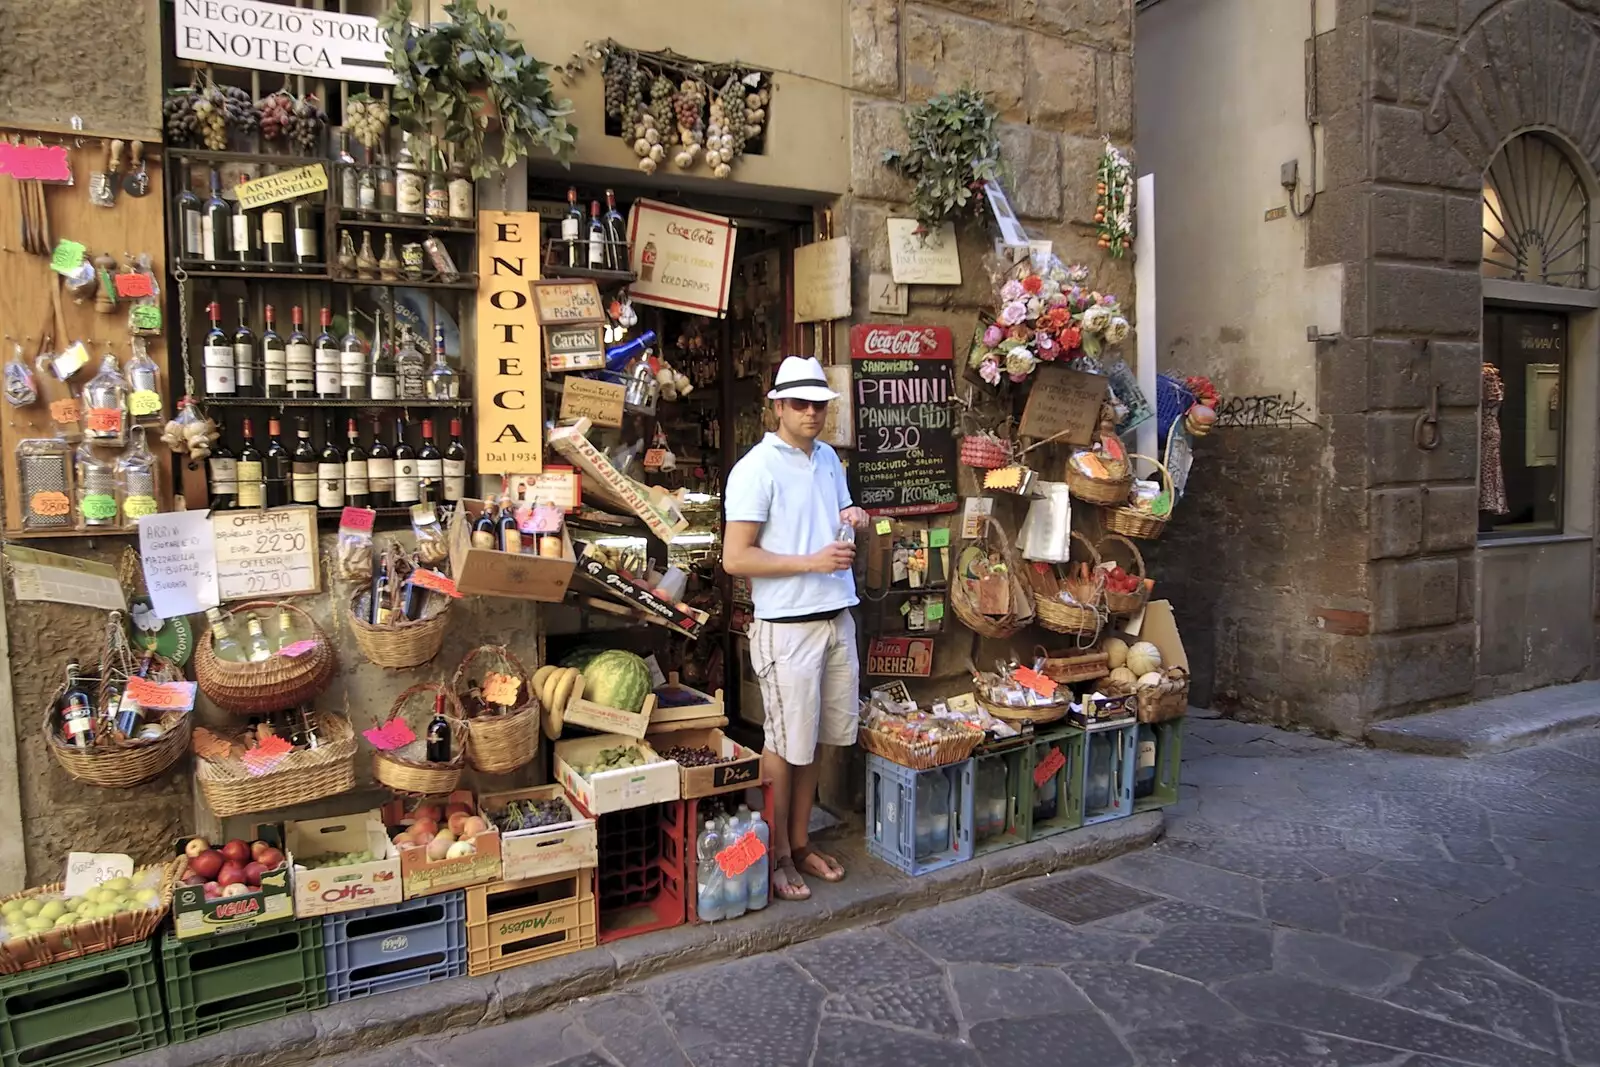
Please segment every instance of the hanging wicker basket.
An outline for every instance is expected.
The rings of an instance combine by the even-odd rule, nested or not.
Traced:
[[[1099,543],[1102,547],[1110,543],[1125,547],[1131,558],[1135,576],[1141,581],[1136,593],[1105,592],[1106,611],[1113,616],[1131,616],[1143,608],[1147,600],[1150,587],[1146,584],[1147,570],[1142,554],[1134,542],[1121,534],[1109,533],[1102,537]],[[1102,558],[1108,558],[1110,553],[1102,553]]]
[[[1126,503],[1133,478],[1132,468],[1127,458],[1115,458],[1103,454],[1097,457],[1104,468],[1104,476],[1094,476],[1079,469],[1073,458],[1082,449],[1075,449],[1066,459],[1064,479],[1072,496],[1087,503],[1099,505],[1114,505]],[[1100,426],[1095,435],[1096,442],[1114,442],[1116,451],[1127,457],[1127,451],[1114,429],[1114,417],[1108,408],[1102,407]]]
[[[346,717],[332,712],[316,712],[316,729],[320,742],[317,748],[292,752],[270,771],[256,776],[239,759],[212,759],[197,754],[195,777],[214,815],[223,818],[305,804],[347,792],[355,787],[355,760],[357,744],[353,728]]]
[[[232,613],[237,616],[252,610],[275,611],[284,606],[300,617],[302,631],[314,644],[312,649],[302,655],[290,657],[275,653],[259,663],[218,659],[215,653],[209,628],[202,632],[197,643],[194,660],[199,688],[220,708],[238,714],[255,714],[280,710],[311,702],[326,689],[336,670],[336,659],[330,640],[308,613],[293,604],[270,602],[252,602],[236,607]]]
[[[1167,515],[1157,516],[1148,511],[1131,507],[1125,494],[1118,506],[1102,508],[1103,524],[1107,531],[1129,537],[1153,540],[1159,538],[1171,516],[1170,506]],[[1146,460],[1160,473],[1163,492],[1174,507],[1177,502],[1170,472],[1164,464],[1149,456],[1135,454],[1130,458]]]
[[[959,449],[959,458],[962,463],[979,470],[987,470],[1006,466],[1011,460],[1012,448],[1009,442],[989,431],[981,431],[963,436]]]
[[[442,796],[451,793],[458,786],[465,763],[468,734],[460,704],[448,687],[438,683],[421,683],[404,690],[392,705],[388,719],[403,719],[416,736],[415,740],[401,749],[374,752],[374,777],[379,783],[396,792],[420,796]],[[425,757],[427,728],[434,716],[435,697],[441,694],[445,697],[445,716],[451,728],[451,760],[444,762],[430,762]]]
[[[464,656],[452,679],[451,689],[463,710],[467,709],[466,685],[490,672],[502,674],[518,680],[520,702],[504,714],[470,716],[465,719],[468,735],[466,747],[467,759],[474,769],[484,773],[505,774],[530,763],[538,752],[541,706],[528,673],[520,661],[505,646],[478,646]],[[469,674],[469,668],[476,672],[476,676]]]
[[[154,779],[171,767],[188,749],[193,726],[193,712],[168,711],[158,720],[164,731],[158,738],[108,738],[91,748],[79,748],[63,740],[59,707],[67,688],[63,684],[55,691],[44,713],[42,731],[47,747],[58,766],[75,781],[103,788],[130,788]],[[183,679],[182,669],[156,656],[146,676],[151,681],[178,681]]]
[[[984,516],[984,525],[974,543],[1004,564],[1004,579],[1009,587],[1009,611],[1001,616],[986,614],[980,610],[977,582],[958,573],[950,583],[949,598],[951,609],[965,627],[985,637],[997,639],[1009,638],[1019,632],[1033,620],[1034,612],[1031,594],[1023,579],[1022,569],[1024,565],[1001,526],[992,516]]]
[[[378,626],[368,621],[371,593],[363,588],[353,595],[350,602],[349,619],[356,643],[365,657],[377,666],[393,669],[405,669],[419,666],[433,659],[441,649],[448,626],[451,601],[447,597],[435,613],[418,620],[402,620],[390,626]]]
[[[1087,603],[1070,604],[1060,599],[1058,582],[1052,588],[1045,582],[1035,587],[1035,602],[1036,620],[1040,626],[1054,632],[1076,636],[1086,644],[1091,643],[1098,635],[1105,618],[1103,583],[1095,578],[1096,591]],[[1079,532],[1073,531],[1071,535],[1074,542],[1081,545],[1090,556],[1089,570],[1092,576],[1101,558],[1094,546]],[[1052,568],[1047,572],[1053,581],[1055,575]]]

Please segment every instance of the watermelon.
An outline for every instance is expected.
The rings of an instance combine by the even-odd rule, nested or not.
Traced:
[[[648,666],[643,659],[633,653],[621,650],[602,651],[582,666],[583,698],[605,706],[637,714],[652,688],[652,680]]]
[[[564,667],[576,667],[581,671],[591,661],[606,650],[590,646],[584,646],[570,652],[560,661],[559,666]]]

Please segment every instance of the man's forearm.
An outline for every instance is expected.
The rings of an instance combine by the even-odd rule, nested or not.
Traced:
[[[755,578],[775,578],[795,576],[812,572],[814,568],[811,556],[779,554],[753,546],[724,552],[723,569],[730,575]]]

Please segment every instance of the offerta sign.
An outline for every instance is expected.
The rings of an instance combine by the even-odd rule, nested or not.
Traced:
[[[543,470],[543,440],[541,332],[528,284],[539,276],[539,214],[532,212],[480,211],[479,220],[477,320],[478,328],[477,456],[479,473],[534,474]]]

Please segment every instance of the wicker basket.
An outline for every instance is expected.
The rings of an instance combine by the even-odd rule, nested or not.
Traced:
[[[1011,461],[1012,450],[1009,442],[988,431],[983,431],[963,436],[958,453],[961,463],[979,470],[995,469],[1006,465]]]
[[[1131,556],[1136,575],[1140,580],[1140,587],[1134,594],[1105,591],[1105,600],[1108,613],[1113,616],[1130,616],[1143,609],[1149,594],[1149,586],[1145,583],[1147,568],[1142,554],[1134,542],[1121,534],[1107,533],[1099,543],[1102,547],[1110,542],[1126,547]],[[1102,552],[1102,559],[1110,554]]]
[[[378,782],[395,792],[419,796],[444,796],[454,791],[459,783],[465,761],[468,733],[461,706],[449,688],[437,683],[422,683],[406,689],[394,701],[388,719],[403,718],[416,734],[416,740],[401,749],[374,752],[374,776]],[[445,715],[451,726],[451,759],[447,762],[430,762],[425,759],[427,725],[433,718],[434,698],[442,693],[445,699]],[[423,694],[427,696],[426,704],[415,699]]]
[[[148,740],[111,738],[91,748],[83,749],[66,743],[61,737],[59,706],[67,688],[63,684],[55,692],[45,712],[42,732],[51,755],[64,772],[76,781],[104,788],[129,788],[156,778],[174,764],[188,748],[193,724],[192,712],[172,711],[164,713],[159,721],[165,732],[158,738]],[[182,669],[159,657],[154,657],[151,668],[145,676],[153,681],[176,681],[184,679]]]
[[[434,658],[442,646],[448,625],[450,602],[447,598],[437,613],[419,620],[402,620],[395,625],[377,626],[367,620],[361,608],[362,603],[370,604],[370,591],[360,590],[351,597],[349,618],[356,643],[366,658],[377,666],[394,669],[416,668]]]
[[[913,741],[865,726],[859,731],[858,738],[862,747],[869,752],[911,769],[924,770],[964,761],[985,738],[985,732],[975,727],[962,728],[958,723],[940,724],[958,731],[955,736],[947,736],[934,740]]]
[[[1015,707],[996,703],[978,694],[977,701],[994,717],[1013,724],[1030,722],[1035,726],[1045,725],[1065,718],[1069,710],[1069,705],[1064,703],[1042,707]]]
[[[1075,635],[1087,643],[1097,637],[1105,619],[1102,594],[1097,595],[1094,602],[1088,605],[1065,603],[1056,592],[1036,587],[1035,594],[1036,622],[1043,628],[1062,634]],[[1072,540],[1082,545],[1091,557],[1090,570],[1099,566],[1100,554],[1080,532],[1072,531]]]
[[[1107,653],[1094,649],[1078,651],[1049,652],[1041,646],[1034,646],[1039,658],[1043,660],[1042,674],[1060,684],[1093,680],[1105,676],[1109,669],[1109,657]]]
[[[1163,683],[1139,691],[1136,704],[1136,712],[1139,723],[1160,723],[1181,717],[1187,713],[1189,686],[1189,676],[1187,671],[1180,667],[1165,668]]]
[[[316,646],[304,655],[291,658],[275,654],[260,662],[220,661],[214,652],[209,627],[200,634],[194,657],[196,675],[200,688],[219,708],[239,714],[255,714],[280,710],[311,702],[325,689],[335,673],[336,661],[331,642],[309,614],[291,603],[284,606],[300,616],[308,636]],[[276,610],[281,606],[275,602],[252,602],[233,609],[236,615],[253,610]]]
[[[1128,537],[1154,540],[1159,538],[1170,518],[1170,512],[1165,516],[1159,516],[1128,506],[1126,493],[1118,506],[1102,508],[1103,524],[1108,532],[1124,535]],[[1175,506],[1176,500],[1171,474],[1165,465],[1151,457],[1136,454],[1132,458],[1142,459],[1154,466],[1160,473],[1164,492]]]
[[[998,522],[991,516],[985,516],[983,529],[974,541],[989,552],[1000,556],[1006,567],[1006,577],[1011,587],[1011,611],[1003,616],[987,615],[980,611],[977,592],[972,583],[962,575],[957,575],[949,584],[949,600],[952,611],[966,628],[987,638],[1004,639],[1015,635],[1032,621],[1034,615],[1031,593],[1022,576],[1023,563]]]
[[[355,787],[355,759],[357,744],[352,726],[344,716],[330,712],[317,712],[317,730],[321,742],[316,749],[294,751],[267,774],[253,775],[236,759],[215,760],[197,755],[195,776],[210,808],[219,818],[271,810],[308,803],[349,791]]]
[[[506,714],[472,716],[465,719],[468,735],[466,746],[467,760],[476,771],[493,774],[506,774],[529,763],[537,755],[539,745],[541,705],[532,687],[531,678],[519,660],[505,646],[478,646],[464,656],[452,679],[451,688],[462,708],[467,707],[463,693],[469,667],[476,664],[482,671],[506,674],[518,679],[523,700]]]
[[[158,866],[160,873],[156,887],[159,898],[159,906],[89,920],[66,927],[11,937],[0,943],[0,974],[14,974],[147,940],[163,922],[170,907],[172,891],[180,869],[187,861],[181,858]],[[9,900],[62,894],[65,889],[63,883],[54,883],[0,898],[0,905]],[[151,866],[134,871],[133,878],[137,884],[147,878]]]

